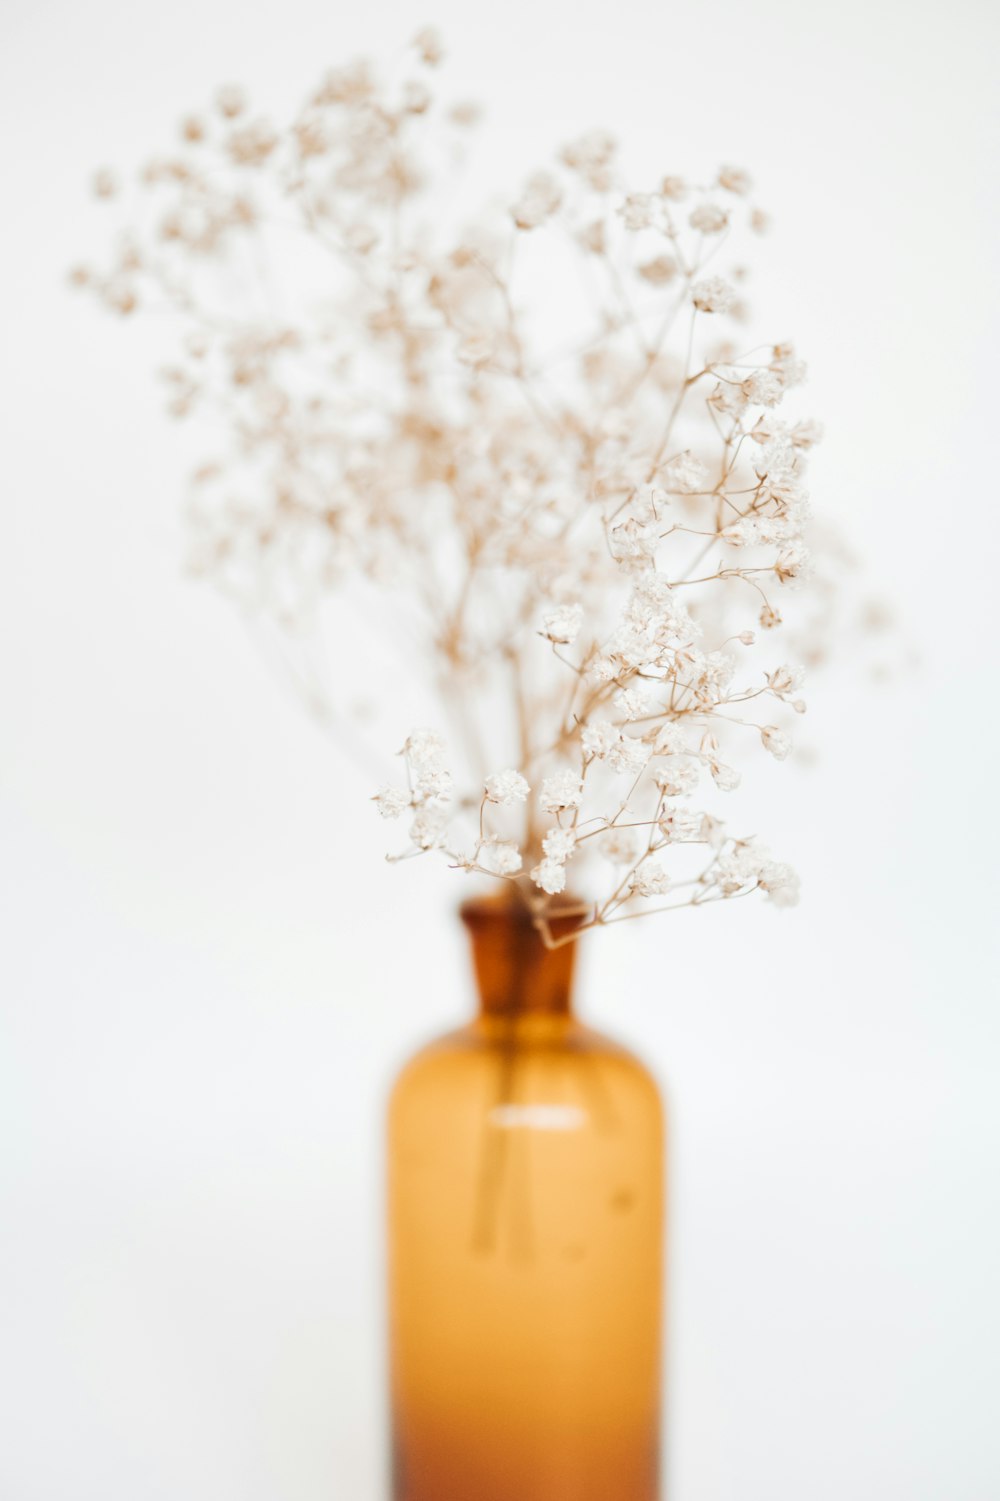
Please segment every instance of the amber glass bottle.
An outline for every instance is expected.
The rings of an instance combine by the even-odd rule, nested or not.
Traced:
[[[658,1494],[662,1207],[662,1112],[657,1084],[633,1055],[576,1021],[570,1005],[575,943],[547,950],[520,907],[483,900],[461,909],[471,935],[481,1008],[474,1022],[425,1048],[403,1070],[392,1093],[389,1116],[389,1265],[394,1501],[654,1501]]]

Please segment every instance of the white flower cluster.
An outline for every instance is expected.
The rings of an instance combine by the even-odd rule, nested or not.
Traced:
[[[637,190],[624,183],[613,139],[598,131],[571,142],[498,213],[452,233],[435,169],[438,136],[467,133],[473,111],[439,107],[429,80],[444,55],[435,32],[416,37],[412,77],[388,87],[366,63],[330,72],[287,126],[252,116],[240,91],[224,91],[206,114],[184,120],[178,145],[139,174],[149,211],[103,272],[81,267],[73,277],[119,314],[166,301],[184,323],[179,357],[165,373],[170,411],[211,423],[219,454],[196,471],[191,512],[194,566],[301,638],[344,587],[376,588],[406,683],[429,667],[442,692],[434,713],[461,752],[450,765],[440,733],[415,729],[401,751],[405,775],[375,793],[379,815],[408,823],[407,855],[440,848],[456,867],[520,885],[539,918],[577,902],[591,924],[761,891],[780,906],[796,899],[795,876],[751,842],[728,835],[714,808],[764,752],[783,762],[793,750],[787,721],[804,712],[801,671],[771,646],[810,571],[806,466],[819,426],[785,409],[806,375],[793,346],[750,336],[741,259],[723,265],[731,241],[765,226],[744,170],[727,164],[701,186],[671,173]],[[604,300],[569,313],[563,352],[553,357],[550,327],[525,316],[533,274],[540,303],[568,257],[585,259]],[[262,318],[259,302],[212,302],[228,268],[268,263],[275,283],[286,266],[282,313]],[[293,223],[329,264],[318,301],[302,292],[296,260],[282,262],[270,226]],[[113,201],[119,179],[103,172],[94,190]]]
[[[401,752],[407,768],[408,790],[392,784],[383,785],[373,799],[382,818],[396,819],[409,809],[413,815],[409,831],[413,845],[422,850],[433,849],[442,843],[448,821],[448,805],[452,797],[453,779],[445,764],[445,742],[437,732],[421,727],[408,736]]]

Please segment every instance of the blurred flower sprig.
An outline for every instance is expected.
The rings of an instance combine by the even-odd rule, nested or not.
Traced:
[[[704,184],[669,173],[639,192],[626,182],[614,138],[599,130],[572,141],[515,193],[484,206],[462,175],[475,108],[440,103],[431,84],[444,53],[436,33],[425,30],[392,80],[362,61],[330,72],[286,125],[255,115],[240,89],[221,89],[210,111],[183,119],[175,147],[139,170],[136,205],[104,268],[78,267],[71,278],[117,315],[170,311],[179,330],[178,355],[164,372],[170,413],[206,423],[216,449],[194,471],[189,516],[193,565],[251,610],[298,634],[309,630],[326,603],[363,582],[379,602],[375,620],[339,643],[354,658],[379,627],[404,679],[430,668],[429,722],[406,737],[399,776],[376,792],[377,812],[407,828],[394,859],[440,850],[456,868],[517,887],[549,942],[552,916],[576,910],[582,928],[759,893],[781,906],[797,900],[798,877],[752,838],[733,835],[714,809],[760,752],[785,761],[801,699],[802,669],[781,646],[789,600],[811,579],[806,463],[821,429],[793,408],[806,368],[787,341],[748,345],[745,274],[734,250],[767,226],[745,171],[726,165]],[[104,170],[93,183],[99,198],[119,199],[118,179]],[[381,661],[370,668],[383,696],[396,690]]]

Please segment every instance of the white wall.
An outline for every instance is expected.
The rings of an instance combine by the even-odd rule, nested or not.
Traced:
[[[387,869],[364,783],[281,693],[223,602],[180,576],[176,432],[162,421],[142,332],[110,324],[63,289],[64,268],[102,236],[85,188],[95,164],[130,164],[162,143],[176,116],[234,77],[280,108],[332,60],[406,39],[425,16],[394,0],[370,5],[7,0],[0,51],[0,135],[4,142],[2,322],[2,907],[0,1492],[6,1501],[368,1501],[383,1497],[377,1121],[393,1061],[467,1004],[453,877],[426,864]],[[825,755],[815,772],[776,768],[763,793],[772,842],[802,870],[807,898],[795,913],[768,913],[750,903],[601,937],[586,956],[590,1015],[638,1043],[668,1081],[675,1121],[671,1501],[986,1501],[1000,1493],[995,1411],[999,1360],[995,976],[994,425],[988,399],[997,341],[995,11],[982,0],[667,5],[520,0],[489,8],[440,0],[456,80],[490,105],[484,170],[507,177],[588,123],[613,124],[640,169],[706,171],[723,158],[747,163],[778,223],[760,252],[755,301],[812,361],[812,407],[829,425],[812,488],[864,551],[873,585],[893,598],[921,666],[880,688],[850,662],[813,693],[808,732]]]

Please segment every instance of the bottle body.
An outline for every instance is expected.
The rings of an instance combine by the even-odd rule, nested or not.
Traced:
[[[389,1116],[389,1308],[391,1341],[394,1501],[654,1501],[658,1494],[662,1256],[662,1114],[658,1086],[636,1058],[574,1019],[566,1007],[496,1009],[424,1050],[403,1070],[392,1094]]]

